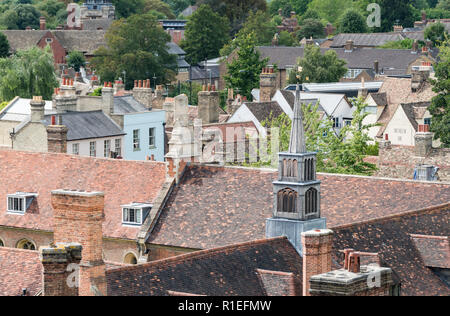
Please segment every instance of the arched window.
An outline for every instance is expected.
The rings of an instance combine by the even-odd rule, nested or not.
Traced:
[[[305,214],[307,215],[317,213],[318,203],[318,193],[316,189],[315,188],[311,188],[307,190],[305,196]]]
[[[16,248],[20,249],[31,250],[36,250],[36,248],[35,244],[31,241],[27,239],[21,239],[17,244]]]
[[[0,247],[4,247],[5,245],[2,239],[0,237]]]
[[[286,159],[283,160],[282,171],[282,175],[283,177],[287,176],[288,169],[287,165],[288,163]]]
[[[285,189],[280,191],[277,193],[277,200],[278,204],[277,207],[277,211],[280,212],[292,213],[296,212],[296,208],[297,194],[298,193],[293,190],[289,189]]]
[[[293,177],[297,178],[298,176],[298,162],[297,160],[293,160],[292,164],[293,163],[292,169],[293,173]]]
[[[137,264],[137,260],[136,256],[132,253],[128,253],[125,257],[124,259],[124,263],[129,264],[135,265]]]

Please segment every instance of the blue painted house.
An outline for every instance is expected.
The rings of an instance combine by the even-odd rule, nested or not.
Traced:
[[[126,134],[124,144],[124,159],[129,160],[145,160],[153,156],[155,161],[164,161],[165,151],[164,153],[165,117],[165,110],[151,110],[153,111],[128,113],[124,114],[124,131]]]

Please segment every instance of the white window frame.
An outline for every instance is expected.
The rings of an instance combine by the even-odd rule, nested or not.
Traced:
[[[79,150],[80,144],[78,143],[73,143],[72,146],[72,154],[74,155],[78,155],[80,154]]]
[[[121,153],[122,149],[121,151],[122,144],[121,144],[122,142],[120,138],[116,139],[115,140],[115,154],[116,152],[117,156],[121,156]]]
[[[149,127],[149,148],[151,149],[156,148],[156,138],[155,133],[156,135],[156,129],[155,127],[151,127],[150,129]],[[153,132],[153,136],[152,134],[151,132]]]
[[[26,213],[27,209],[27,198],[34,198],[38,195],[37,194],[31,193],[18,192],[14,194],[8,194],[6,199],[7,211],[8,213],[12,214],[16,214],[23,215]],[[11,207],[10,200],[14,201],[15,200],[20,201],[20,209],[15,207]]]
[[[133,131],[133,151],[140,151],[140,129],[136,129],[134,130]]]
[[[151,209],[153,205],[149,204],[137,203],[131,203],[133,204],[126,205],[122,205],[122,224],[124,225],[139,226],[143,224],[144,220],[143,215],[144,217],[144,209],[149,208]],[[130,211],[134,211],[133,220],[130,220]]]
[[[104,158],[110,158],[111,146],[111,140],[104,140]]]
[[[95,157],[97,156],[97,152],[96,147],[97,146],[96,141],[93,141],[89,143],[89,153],[90,157]]]

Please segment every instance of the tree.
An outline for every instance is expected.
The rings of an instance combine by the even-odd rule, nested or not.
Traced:
[[[433,98],[430,106],[428,109],[432,116],[431,125],[431,131],[435,133],[434,138],[440,140],[444,147],[450,148],[450,39],[448,38],[440,45],[439,61],[435,68],[435,75],[436,79],[432,79],[430,80],[433,86],[433,91],[438,94]]]
[[[31,27],[33,29],[39,29],[39,19],[41,15],[37,9],[33,6],[29,4],[19,4],[6,12],[3,16],[3,24],[9,29],[19,29],[23,30],[27,27]]]
[[[339,25],[339,31],[342,33],[363,33],[367,32],[367,30],[366,19],[357,11],[353,9],[351,9],[347,11],[340,17],[338,25]]]
[[[267,11],[267,5],[266,0],[244,0],[246,1],[238,0],[198,0],[197,3],[198,5],[205,4],[209,5],[213,11],[217,13],[221,16],[226,16],[230,23],[231,30],[231,35],[235,35],[242,27],[243,23],[245,22],[250,11],[256,12],[257,11]]]
[[[132,15],[142,12],[144,7],[144,0],[112,0],[112,2],[115,7],[115,13],[118,18],[127,18]]]
[[[309,45],[305,47],[304,57],[299,59],[298,65],[301,71],[291,71],[289,79],[289,83],[297,83],[310,82],[315,83],[338,82],[342,76],[346,74],[347,70],[345,61],[338,58],[337,53],[333,50],[329,50],[322,54],[319,47],[313,45]]]
[[[414,20],[413,8],[409,0],[375,0],[380,5],[381,9],[381,28],[376,28],[375,31],[386,32],[390,32],[393,30],[393,26],[397,23],[405,27],[410,27],[414,25]]]
[[[301,23],[301,27],[300,28],[297,32],[297,37],[300,41],[304,38],[321,38],[325,36],[324,26],[323,25],[320,20],[310,19],[306,19]]]
[[[176,63],[177,56],[169,54],[167,45],[170,40],[170,36],[161,28],[156,18],[151,14],[145,14],[141,15],[133,15],[126,19],[121,19],[113,23],[106,34],[107,48],[102,47],[95,52],[96,57],[92,61],[92,65],[100,76],[103,81],[113,81],[126,73],[126,89],[132,89],[134,80],[151,79],[154,75],[158,84],[163,84],[173,80],[177,66]]]
[[[285,31],[281,31],[279,35],[278,41],[278,45],[281,46],[293,46],[297,43],[296,42],[293,36],[289,32]]]
[[[425,29],[424,35],[425,39],[427,39],[433,42],[433,45],[438,45],[442,40],[443,42],[446,32],[444,24],[438,22],[432,24]]]
[[[310,9],[314,10],[318,13],[321,18],[333,24],[337,24],[336,23],[345,10],[351,8],[353,4],[352,0],[312,0],[308,7]]]
[[[195,1],[187,0],[166,0],[165,2],[169,5],[176,16],[177,16],[188,7],[191,5],[195,4]]]
[[[144,12],[154,11],[159,12],[165,15],[167,19],[174,19],[177,17],[176,16],[172,11],[169,5],[160,0],[144,0]]]
[[[260,76],[263,67],[266,67],[268,62],[268,58],[262,60],[259,52],[256,48],[256,36],[253,32],[236,40],[238,48],[237,53],[237,58],[233,59],[230,63],[227,63],[228,74],[224,78],[228,88],[232,88],[237,91],[242,95],[247,97],[250,101],[251,97],[251,90],[259,86]]]
[[[9,56],[10,46],[7,37],[2,33],[0,33],[0,58],[3,58]]]
[[[249,15],[241,30],[239,32],[237,36],[241,36],[253,32],[257,35],[256,36],[257,45],[265,46],[266,45],[270,45],[274,36],[277,30],[276,26],[272,22],[268,13],[262,11],[258,11],[254,13],[250,11]]]
[[[229,24],[227,19],[212,11],[210,7],[206,5],[202,5],[188,20],[185,32],[185,37],[182,41],[180,46],[186,51],[187,55],[186,57],[187,61],[193,65],[204,60],[218,57],[220,49],[229,41]]]
[[[58,85],[55,73],[53,55],[49,45],[43,50],[36,47],[23,51],[19,51],[10,58],[6,58],[0,59],[0,100],[4,101],[12,99],[17,96],[25,98],[30,98],[33,96],[41,96],[45,99],[51,99],[54,90]]]
[[[199,84],[195,82],[183,82],[178,85],[174,85],[169,91],[169,97],[174,97],[180,94],[184,94],[188,97],[190,106],[191,105],[197,105],[198,103],[198,93],[202,91],[202,85]]]
[[[73,51],[68,54],[67,61],[68,66],[74,68],[75,71],[78,72],[80,71],[80,68],[85,66],[86,62],[86,60],[84,54],[78,51]]]

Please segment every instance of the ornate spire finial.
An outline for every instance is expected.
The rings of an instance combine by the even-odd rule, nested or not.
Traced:
[[[290,140],[289,149],[289,153],[306,153],[306,146],[304,129],[303,122],[302,111],[301,107],[300,90],[299,85],[297,85],[295,98],[293,119]]]

